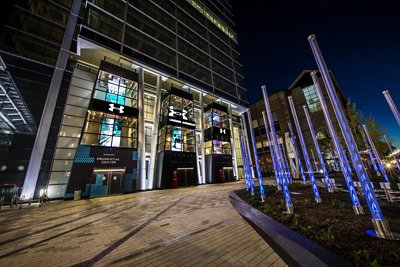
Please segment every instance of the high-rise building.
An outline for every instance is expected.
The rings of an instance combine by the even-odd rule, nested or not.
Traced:
[[[22,195],[26,198],[36,197],[45,190],[50,198],[71,198],[75,191],[81,190],[83,196],[90,197],[131,192],[156,188],[166,188],[237,180],[243,176],[239,137],[244,129],[241,114],[247,109],[248,103],[242,75],[231,5],[228,0],[73,0],[17,0],[11,8],[1,34],[0,53],[2,59],[1,78],[0,111],[0,132],[2,140],[0,144],[0,182],[23,185]]]

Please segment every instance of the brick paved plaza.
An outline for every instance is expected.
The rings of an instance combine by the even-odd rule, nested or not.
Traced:
[[[241,188],[245,185],[241,182],[224,184],[207,185],[181,189],[154,191],[87,200],[59,202],[50,203],[40,208],[36,206],[25,206],[22,210],[6,208],[0,211],[0,266],[148,266],[287,266],[273,250],[241,217],[230,205],[227,194],[231,190]]]

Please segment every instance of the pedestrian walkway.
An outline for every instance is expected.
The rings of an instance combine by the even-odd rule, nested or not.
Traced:
[[[45,205],[41,207],[25,207],[21,210],[9,209],[0,211],[0,266],[151,266],[287,266],[273,250],[241,217],[230,205],[227,192],[245,186],[242,182],[200,186],[180,189],[152,191],[87,200],[59,202]]]

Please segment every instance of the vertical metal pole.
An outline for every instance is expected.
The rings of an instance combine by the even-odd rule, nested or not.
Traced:
[[[298,151],[298,149],[296,143],[296,138],[293,132],[293,130],[290,122],[289,121],[288,125],[292,141],[293,145],[295,149],[296,157],[297,157],[299,166],[303,181],[303,183],[306,183],[306,179],[303,168],[301,161],[300,155]]]
[[[363,141],[366,147],[367,151],[368,154],[371,162],[375,171],[378,176],[382,176],[381,175],[379,171],[374,158],[372,154],[370,146],[366,138],[364,130],[359,126],[359,127]]]
[[[269,123],[271,134],[272,143],[275,155],[276,155],[277,161],[278,172],[280,173],[280,179],[286,203],[286,207],[287,209],[286,213],[289,214],[293,214],[294,212],[293,204],[291,200],[290,192],[288,186],[288,184],[284,176],[284,169],[282,159],[282,155],[280,152],[278,145],[277,137],[275,129],[274,122],[272,114],[268,97],[267,90],[265,85],[261,86],[261,87],[263,95],[265,107],[266,107],[266,111]]]
[[[288,98],[291,111],[293,116],[299,139],[300,144],[302,149],[307,169],[308,170],[312,188],[314,194],[315,200],[318,204],[322,202],[314,176],[310,159],[307,150],[302,133],[293,101],[292,96],[289,96]]]
[[[292,183],[291,169],[290,168],[288,163],[289,161],[287,157],[285,143],[283,140],[281,147],[284,161],[285,165],[285,168],[287,172],[287,177],[290,183]]]
[[[138,120],[138,126],[139,130],[138,135],[139,144],[138,148],[139,152],[139,190],[146,190],[146,170],[145,141],[145,133],[144,110],[144,72],[143,68],[139,68],[139,76],[138,99],[138,107],[139,111]]]
[[[254,158],[257,172],[258,182],[259,183],[260,191],[261,202],[265,202],[265,195],[263,186],[262,181],[262,174],[261,169],[259,164],[258,155],[256,144],[256,138],[255,140],[254,130],[251,124],[250,130],[251,138],[252,138],[253,148]],[[247,109],[247,113],[249,122],[252,122],[252,118],[251,116],[250,109]]]
[[[400,114],[393,100],[392,99],[388,90],[384,90],[386,91],[383,91],[384,96],[389,105],[396,120],[400,127]]]
[[[316,172],[319,172],[317,163],[315,157],[315,156],[312,149],[310,149],[311,155],[313,159],[313,162],[315,169]]]
[[[275,154],[273,148],[271,141],[269,128],[267,119],[266,114],[263,110],[262,113],[262,114],[266,132],[267,137],[267,141],[268,141],[270,145],[269,146],[272,160],[273,164],[274,171],[278,190],[281,190],[281,183],[279,179],[278,171],[277,166],[277,159]]]
[[[368,141],[374,155],[378,164],[380,171],[383,175],[386,182],[390,182],[385,171],[381,160],[375,146],[371,137],[368,130],[367,126],[364,123],[363,128],[364,130]]]
[[[200,92],[200,97],[199,101],[200,107],[200,116],[201,128],[200,143],[200,147],[202,155],[201,167],[202,169],[202,184],[205,184],[206,182],[205,160],[205,156],[204,139],[204,111],[203,98],[203,94],[204,93]]]
[[[251,171],[251,166],[248,159],[248,154],[247,149],[243,135],[241,138],[242,152],[243,166],[245,174],[246,184],[246,189],[249,188],[251,192],[251,195],[254,196],[255,194],[254,187],[254,183]]]
[[[303,106],[303,107],[306,117],[310,130],[311,135],[315,146],[320,163],[324,176],[328,191],[329,192],[333,193],[334,192],[334,188],[333,188],[329,179],[329,177],[321,152],[318,142],[311,119],[309,114],[308,109],[306,105]]]
[[[356,190],[355,190],[351,172],[350,165],[344,151],[329,114],[328,108],[323,95],[320,88],[316,72],[312,72],[311,74],[319,99],[324,116],[335,148],[338,154],[339,163],[341,167],[346,183],[352,203],[354,211],[356,215],[365,214],[359,200]]]
[[[366,171],[350,128],[345,116],[344,110],[340,103],[328,70],[319,48],[315,35],[311,35],[307,38],[310,44],[316,61],[321,74],[337,119],[344,138],[355,170],[357,174],[363,190],[369,208],[372,216],[372,221],[375,229],[375,233],[378,237],[385,238],[393,238],[393,235],[386,220],[385,220],[377,200]]]
[[[156,91],[156,95],[154,111],[154,116],[153,121],[154,119],[152,134],[151,143],[150,162],[149,179],[147,189],[153,189],[153,183],[155,175],[155,166],[157,158],[157,152],[158,134],[159,118],[161,99],[161,88],[162,80],[160,75],[158,75],[157,80]]]
[[[388,140],[385,134],[384,137],[385,141],[389,148],[391,155],[392,156],[394,161],[395,161],[397,169],[400,171],[400,166],[398,161],[394,153],[393,152],[391,145],[390,145]]]
[[[231,134],[231,145],[233,160],[233,166],[234,174],[236,177],[235,181],[236,180],[237,182],[239,179],[236,154],[235,141],[234,129],[233,125],[232,112],[232,108],[230,103],[228,107],[229,117],[229,122]]]
[[[243,112],[242,116],[243,130],[247,154],[247,159],[249,163],[251,168],[251,172],[250,173],[253,180],[255,177],[254,168],[252,167],[253,165],[250,149],[249,138],[247,134],[247,131],[246,120]],[[249,130],[252,126],[252,121],[250,121],[249,124]]]

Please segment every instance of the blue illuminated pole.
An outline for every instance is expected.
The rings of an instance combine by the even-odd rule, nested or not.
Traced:
[[[303,107],[306,117],[310,130],[311,135],[317,152],[318,158],[320,162],[321,167],[324,175],[325,181],[328,191],[329,192],[333,193],[334,191],[334,189],[330,182],[329,177],[321,152],[315,133],[313,125],[309,114],[308,109],[306,105],[303,106]]]
[[[359,126],[360,132],[361,130],[361,135],[363,139],[363,141],[366,147],[367,151],[368,154],[371,162],[375,171],[378,176],[382,176],[381,175],[379,171],[373,156],[371,152],[371,149],[366,138],[365,134],[363,129]]]
[[[251,195],[254,196],[254,184],[252,176],[249,162],[247,157],[248,153],[247,154],[245,142],[243,139],[245,138],[242,136],[240,136],[241,146],[242,154],[243,166],[245,175],[246,183],[246,189],[251,191]]]
[[[306,177],[304,173],[303,167],[301,161],[300,155],[298,151],[298,149],[296,143],[296,138],[293,132],[293,130],[290,122],[289,121],[288,125],[291,137],[292,142],[295,149],[296,156],[298,160],[299,168],[302,176],[303,182],[304,183],[306,183]]]
[[[331,119],[329,113],[328,108],[323,95],[320,88],[319,83],[316,72],[311,72],[311,76],[315,86],[319,99],[321,106],[333,143],[334,147],[338,154],[339,163],[342,170],[353,206],[353,209],[356,215],[364,214],[363,208],[360,203],[357,193],[356,189],[354,187],[350,165],[339,138],[334,127]]]
[[[278,160],[277,161],[278,172],[280,173],[280,179],[286,204],[287,211],[285,212],[288,214],[293,214],[294,212],[293,203],[292,203],[287,181],[284,176],[284,168],[283,164],[282,155],[279,150],[275,128],[269,101],[268,98],[267,90],[265,85],[261,86],[261,87],[263,95],[265,107],[266,107],[266,112],[268,119],[271,135],[272,143],[275,155]]]
[[[308,170],[312,188],[314,194],[315,200],[318,204],[322,202],[314,176],[310,159],[307,150],[304,140],[304,139],[298,119],[294,104],[292,97],[293,96],[289,96],[288,98],[295,125],[299,139],[300,144],[302,149],[307,169]]]
[[[389,226],[382,213],[363,163],[349,125],[346,119],[345,113],[341,105],[332,81],[330,77],[329,72],[321,53],[315,35],[310,35],[308,38],[313,53],[326,88],[342,133],[353,164],[353,167],[357,174],[363,190],[365,197],[367,203],[372,216],[372,220],[375,230],[375,235],[381,238],[387,238],[394,239],[394,235],[390,230]]]
[[[396,120],[399,126],[400,126],[400,114],[393,100],[392,99],[388,90],[384,90],[386,91],[383,91],[384,96],[389,105]]]
[[[386,182],[390,182],[385,171],[381,160],[375,146],[371,137],[368,130],[367,126],[364,123],[363,128],[364,130],[368,141],[371,148],[373,152],[377,162],[379,168],[381,173],[382,173]]]
[[[265,202],[265,196],[264,189],[262,181],[262,174],[259,162],[256,144],[256,141],[254,133],[254,129],[252,126],[252,119],[251,114],[249,109],[247,109],[247,113],[250,126],[251,127],[249,127],[252,140],[253,147],[253,151],[254,157],[257,173],[258,180],[260,191],[261,202]]]
[[[276,163],[278,159],[277,159],[273,149],[272,143],[271,141],[269,128],[267,119],[265,111],[262,111],[262,114],[266,132],[267,138],[268,143],[269,141],[270,147],[270,151],[273,164],[274,171],[276,179],[278,190],[281,190],[281,183],[279,179],[278,169],[277,168],[277,163]]]
[[[385,141],[389,148],[391,155],[392,156],[394,161],[395,161],[397,169],[400,171],[400,166],[396,157],[394,153],[393,152],[392,147],[389,143],[388,139],[387,138],[385,134],[384,137]]]
[[[290,183],[292,183],[292,179],[291,170],[289,166],[288,160],[285,147],[284,142],[284,140],[281,147],[281,148],[284,160],[285,166],[285,168],[287,172],[287,176]]]
[[[316,162],[314,154],[312,149],[310,149],[311,154],[315,168],[315,171],[318,172],[319,172],[317,162]]]

